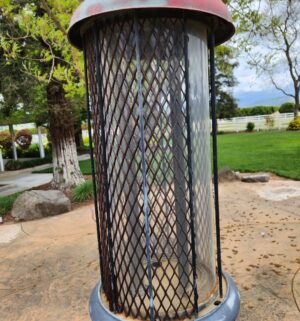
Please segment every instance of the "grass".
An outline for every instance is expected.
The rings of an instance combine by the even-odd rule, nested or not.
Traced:
[[[12,208],[14,203],[17,198],[21,193],[16,193],[9,196],[1,197],[0,198],[0,216],[3,216],[7,214]]]
[[[83,183],[79,185],[74,189],[72,193],[72,197],[73,201],[80,203],[85,201],[90,200],[93,198],[93,184],[91,180],[88,180]]]
[[[90,160],[82,160],[84,161],[79,161],[80,168],[83,175],[91,175],[91,167]],[[42,170],[37,171],[33,171],[34,174],[49,174],[53,173],[53,169],[51,166],[50,168]]]
[[[243,172],[257,172],[262,171],[267,172],[271,172],[280,176],[298,180],[300,180],[300,132],[283,132],[272,131],[268,132],[245,133],[239,134],[228,134],[218,136],[219,167],[229,166],[232,169]]]
[[[262,132],[246,133],[218,135],[219,159],[219,168],[227,166],[236,171],[247,172],[257,172],[262,171],[267,172],[271,172],[280,176],[298,180],[300,180],[300,132],[276,131]],[[90,160],[80,161],[80,166],[81,170],[84,175],[91,175]],[[38,173],[52,173],[52,169],[49,169]]]

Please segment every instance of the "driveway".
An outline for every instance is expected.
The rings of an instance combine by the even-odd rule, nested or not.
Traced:
[[[93,217],[93,207],[86,206],[64,215],[21,224],[0,225],[0,321],[89,321],[88,302],[91,291],[98,279],[99,274],[95,223]],[[296,301],[300,304],[300,275],[296,273],[300,266],[300,197],[280,197],[275,201],[272,193],[287,193],[286,187],[278,191],[278,186],[292,186],[292,189],[300,187],[300,182],[296,183],[275,178],[268,184],[225,183],[220,185],[224,271],[232,275],[240,290],[242,303],[239,321],[293,321],[300,320],[300,313],[297,308]],[[289,195],[295,195],[292,191]]]

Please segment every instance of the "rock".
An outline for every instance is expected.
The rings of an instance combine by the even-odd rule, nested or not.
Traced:
[[[237,173],[233,171],[228,167],[225,167],[219,171],[219,182],[230,182],[240,180],[240,178],[239,173]]]
[[[264,183],[269,182],[270,178],[270,175],[268,174],[256,174],[254,175],[243,176],[242,178],[242,182],[253,183],[261,182]]]
[[[34,191],[25,192],[17,198],[13,206],[12,215],[17,221],[22,220],[26,221],[51,216],[62,214],[71,211],[71,201],[60,191],[54,190],[42,191],[38,190]]]

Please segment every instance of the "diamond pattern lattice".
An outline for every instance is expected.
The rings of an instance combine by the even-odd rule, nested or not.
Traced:
[[[146,319],[150,319],[150,303],[153,299],[155,320],[164,320],[181,319],[191,316],[195,311],[194,281],[200,289],[204,278],[211,268],[211,223],[205,216],[210,214],[210,196],[201,184],[209,184],[205,179],[194,187],[195,199],[191,199],[189,175],[189,156],[188,142],[186,69],[185,56],[187,52],[185,37],[185,21],[181,18],[135,18],[122,16],[111,18],[87,31],[86,36],[90,90],[93,108],[94,139],[96,160],[101,239],[101,264],[103,289],[111,308],[128,316]],[[191,201],[196,209],[196,233],[201,233],[196,238],[197,268],[196,266],[198,280],[194,280],[191,224]],[[147,238],[145,224],[145,217],[149,212],[151,258],[147,260]],[[195,169],[201,177],[203,171],[207,171],[200,152],[199,157],[199,166]],[[202,289],[199,303],[205,299],[212,286],[208,284],[208,289]],[[145,151],[141,145],[142,130],[144,134]],[[142,92],[139,92],[139,71],[141,75]],[[144,212],[145,196],[148,203],[148,212]],[[146,172],[143,172],[143,154],[146,164]],[[139,94],[143,99],[143,106],[139,106]],[[144,128],[141,128],[140,116],[144,118]],[[147,265],[151,266],[151,280],[147,270]],[[142,186],[146,178],[147,191]],[[198,152],[202,149],[200,139],[198,148]],[[150,298],[150,286],[154,297]],[[97,70],[101,77],[97,77]]]

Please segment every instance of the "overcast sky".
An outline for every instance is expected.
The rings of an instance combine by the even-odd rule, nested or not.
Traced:
[[[259,76],[254,69],[250,68],[247,62],[250,58],[245,54],[239,53],[238,61],[240,66],[235,70],[235,74],[238,84],[234,89],[234,95],[237,100],[240,107],[248,107],[258,105],[281,105],[283,102],[292,101],[292,98],[285,95],[274,87],[268,75],[266,74]],[[285,56],[279,51],[273,51],[274,56],[272,59],[274,66],[272,69],[273,78],[280,87],[289,93],[293,93],[293,86],[290,74],[289,73]],[[250,55],[255,56],[268,54],[272,51],[267,47],[276,48],[281,47],[281,43],[274,44],[274,39],[271,37],[262,41],[257,39],[257,43],[251,50]],[[258,10],[268,18],[269,7],[266,4],[266,0],[252,0],[251,4],[254,10]],[[300,51],[300,38],[293,45],[292,53],[296,57]],[[284,1],[275,11],[279,16],[285,12],[286,1]],[[236,35],[234,38],[235,47],[239,50],[239,37],[243,37],[243,35]],[[297,26],[300,30],[300,18],[298,21]],[[295,13],[300,16],[300,12]]]
[[[282,93],[274,88],[273,84],[267,76],[258,76],[255,70],[250,68],[250,67],[247,63],[246,57],[240,56],[238,60],[240,65],[236,70],[235,74],[238,84],[234,89],[234,95],[238,102],[239,107],[249,107],[259,105],[280,105],[287,101],[291,101],[292,98],[286,96]],[[283,70],[278,72],[275,77],[279,83],[285,82],[284,90],[288,90],[293,84],[287,74],[286,68],[283,64]]]

